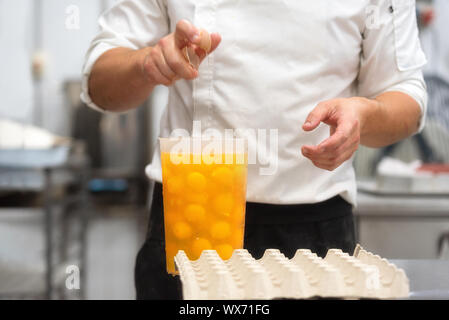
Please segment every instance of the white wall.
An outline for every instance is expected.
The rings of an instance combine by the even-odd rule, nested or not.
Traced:
[[[6,118],[25,122],[29,122],[32,116],[33,96],[33,92],[30,61],[32,46],[32,39],[31,35],[32,25],[32,2],[28,0],[0,0],[0,41],[1,45],[0,56],[0,60],[2,63],[0,67],[0,118]]]
[[[65,101],[63,82],[70,79],[79,79],[81,74],[85,54],[91,40],[95,35],[98,29],[97,20],[100,13],[100,1],[84,0],[43,0],[42,47],[48,59],[48,65],[43,80],[43,126],[56,133],[63,134],[69,134],[70,115],[68,107]],[[74,25],[73,15],[79,10],[79,29],[72,29]],[[77,9],[75,11],[65,11],[71,8]]]
[[[2,46],[0,53],[0,61],[4,62],[0,70],[0,117],[12,119],[41,126],[57,134],[66,135],[70,133],[71,112],[65,98],[64,85],[65,80],[76,80],[80,78],[84,57],[90,42],[98,30],[97,20],[103,9],[108,8],[120,0],[113,0],[0,0],[0,42]],[[35,49],[41,49],[47,61],[41,84],[42,92],[42,111],[36,108],[31,67],[32,56]],[[161,87],[156,89],[152,101],[152,106],[149,116],[151,121],[149,134],[152,138],[151,144],[155,144],[155,138],[159,132],[159,122],[162,111],[166,104],[167,89]],[[41,41],[41,48],[35,48],[34,26],[39,2],[42,6]],[[79,28],[72,29],[73,23],[73,6],[79,11]]]
[[[2,64],[0,75],[0,117],[12,119],[27,123],[33,123],[48,129],[57,134],[69,134],[70,115],[64,94],[64,82],[69,79],[79,79],[85,54],[91,40],[95,35],[98,29],[97,21],[102,5],[109,3],[101,0],[14,0],[0,0],[0,42],[2,46],[0,53],[0,60]],[[41,116],[32,114],[39,111],[35,107],[33,82],[31,72],[31,62],[34,50],[39,49],[43,52],[47,62],[42,81],[42,107]],[[34,24],[39,3],[42,5],[42,13],[41,34],[42,42],[40,47],[35,49]],[[73,11],[67,12],[71,5],[79,11],[79,28],[73,29],[67,27],[67,22],[73,22]],[[34,119],[41,119],[41,123],[35,123]]]

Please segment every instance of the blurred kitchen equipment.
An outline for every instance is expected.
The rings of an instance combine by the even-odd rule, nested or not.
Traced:
[[[410,195],[404,194],[393,194],[363,191],[358,192],[358,204],[354,211],[356,226],[357,240],[366,248],[388,259],[436,259],[441,257],[441,249],[439,245],[442,235],[449,233],[449,197],[445,195],[414,194]]]
[[[391,146],[381,149],[374,149],[361,146],[358,151],[354,160],[354,164],[358,178],[366,179],[375,177],[377,167],[383,158],[388,157],[392,157],[405,162],[411,162],[419,159],[423,164],[430,163],[449,163],[449,129],[449,84],[439,76],[427,75],[425,77],[429,97],[426,124],[422,132]]]
[[[420,150],[413,137],[403,141],[390,150],[389,157],[394,157],[396,161],[413,167],[413,172],[409,172],[408,176],[398,176],[387,172],[378,166],[385,159],[385,154],[378,150],[361,147],[356,156],[355,163],[359,193],[358,198],[358,204],[354,211],[356,220],[358,240],[363,246],[387,258],[422,259],[432,259],[448,256],[441,253],[447,240],[443,235],[447,234],[449,227],[449,199],[447,195],[449,191],[447,173],[426,172],[419,169],[437,165],[443,167],[449,163],[449,84],[438,76],[425,76],[429,97],[426,125],[420,137],[425,141],[426,147]],[[421,156],[427,148],[431,148],[434,161],[440,161],[439,165],[426,163],[431,160]],[[427,152],[427,158],[432,156]]]
[[[426,76],[425,79],[427,87],[429,97],[428,108],[428,118],[434,121],[439,124],[439,126],[449,134],[449,83],[441,77],[437,76]],[[443,147],[444,149],[445,160],[449,162],[449,160],[447,157],[449,154],[449,147],[447,143],[446,144],[447,140],[443,140],[440,135],[435,134],[434,138],[438,139],[437,145]]]
[[[449,195],[449,166],[442,164],[423,164],[418,160],[408,163],[403,162],[397,159],[384,157],[378,166],[375,180],[362,180],[358,181],[358,187],[359,191],[389,196],[398,195]]]
[[[144,174],[144,169],[149,160],[148,126],[147,105],[124,113],[103,113],[93,110],[85,105],[80,99],[81,85],[79,80],[67,80],[65,86],[65,92],[73,114],[72,133],[74,138],[84,141],[88,153],[92,160],[92,176],[93,182],[89,184],[91,191],[99,194],[104,193],[106,197],[111,193],[119,193],[132,202],[146,202],[148,180]],[[117,199],[116,195],[112,200]]]
[[[44,252],[45,268],[43,275],[45,279],[44,296],[48,299],[53,299],[59,292],[63,298],[67,290],[60,290],[65,284],[65,264],[74,264],[79,266],[82,284],[78,293],[83,299],[84,291],[84,274],[86,270],[86,249],[87,209],[88,205],[87,188],[89,161],[85,154],[81,143],[65,138],[54,137],[38,128],[10,124],[2,129],[3,133],[12,130],[7,136],[16,136],[16,139],[7,139],[0,149],[0,195],[2,199],[0,207],[0,214],[11,212],[8,197],[15,194],[20,198],[29,193],[38,194],[42,200],[42,216],[45,240],[45,248]],[[8,271],[7,281],[3,281],[0,292],[1,296],[11,297],[15,295],[20,297],[35,296],[40,294],[29,287],[33,281],[23,285],[17,282],[17,272],[21,270],[36,269],[31,266],[22,266],[14,271],[11,267],[11,263],[4,260],[4,266],[0,265],[0,272]],[[31,207],[21,208],[21,212],[30,209],[34,212],[36,206],[32,203]],[[28,203],[23,199],[19,201],[20,207]],[[22,290],[28,290],[24,292],[17,292],[17,283]],[[47,139],[36,141],[36,136]],[[17,133],[20,128],[24,129],[22,133]]]
[[[448,232],[441,234],[438,240],[438,255],[440,259],[448,259],[449,261],[449,230]]]

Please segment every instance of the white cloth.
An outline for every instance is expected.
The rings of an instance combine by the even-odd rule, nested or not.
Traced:
[[[183,128],[191,132],[194,119],[201,122],[201,129],[215,128],[219,130],[236,128],[278,130],[278,150],[271,150],[267,141],[269,164],[278,163],[275,174],[261,175],[259,169],[269,165],[257,164],[248,167],[247,201],[284,204],[320,202],[339,194],[352,204],[356,204],[356,181],[351,159],[332,172],[317,168],[301,154],[300,147],[307,144],[318,144],[329,136],[329,127],[323,124],[311,133],[302,132],[301,127],[310,111],[321,101],[338,97],[364,96],[372,98],[386,91],[399,91],[407,93],[417,101],[425,114],[427,98],[421,70],[426,60],[419,43],[415,11],[415,2],[411,0],[347,0],[343,1],[327,0],[302,1],[288,0],[235,1],[228,0],[128,0],[120,3],[104,14],[99,21],[102,30],[93,41],[88,53],[84,70],[83,98],[91,107],[101,110],[89,99],[87,81],[93,65],[98,57],[108,49],[121,46],[137,49],[157,43],[158,39],[174,31],[177,21],[187,19],[198,27],[221,34],[222,42],[216,51],[200,66],[198,78],[193,81],[178,80],[169,90],[169,103],[162,117],[160,136],[166,137],[175,129]],[[161,181],[160,155],[157,151],[146,171],[150,178]],[[249,139],[249,152],[261,147],[263,139]]]

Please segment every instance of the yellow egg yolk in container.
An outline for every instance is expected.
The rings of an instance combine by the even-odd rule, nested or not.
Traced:
[[[219,154],[215,153],[212,157],[196,157],[197,162],[193,163],[194,158],[191,153],[183,156],[171,157],[172,152],[161,147],[161,154],[163,189],[165,236],[167,272],[171,274],[177,274],[174,262],[174,255],[180,250],[184,250],[191,260],[197,260],[201,255],[202,251],[213,249],[225,260],[231,257],[233,250],[243,248],[243,246],[247,168],[247,155],[236,152]],[[190,160],[183,164],[172,160],[180,158]],[[219,161],[210,161],[211,158]],[[229,164],[229,159],[234,160]]]

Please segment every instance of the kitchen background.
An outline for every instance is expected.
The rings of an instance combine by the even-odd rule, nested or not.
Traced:
[[[150,161],[158,131],[158,123],[166,101],[167,88],[158,87],[142,108],[125,114],[100,114],[85,107],[80,100],[80,75],[86,50],[98,30],[97,21],[99,15],[117,1],[111,0],[0,0],[0,58],[2,62],[0,77],[0,298],[135,299],[133,271],[136,254],[145,237],[150,185],[144,174],[144,167]],[[422,44],[429,61],[425,71],[429,94],[429,109],[426,128],[422,133],[391,147],[377,150],[360,147],[355,159],[359,188],[359,204],[356,210],[358,241],[367,249],[387,258],[402,259],[449,259],[449,175],[440,173],[443,166],[425,166],[430,163],[449,164],[449,42],[446,34],[449,29],[449,4],[447,0],[418,1],[418,14]],[[427,173],[416,174],[421,169]]]

